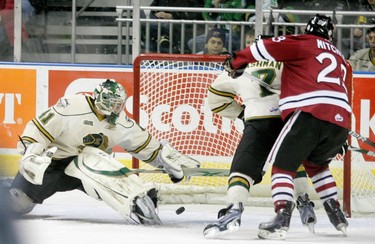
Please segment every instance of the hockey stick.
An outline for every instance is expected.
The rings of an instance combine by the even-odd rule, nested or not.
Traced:
[[[348,147],[348,150],[364,154],[370,156],[375,157],[375,153],[374,151],[366,150],[361,148],[351,147],[352,146]]]
[[[187,177],[196,176],[214,176],[212,177],[221,176],[229,176],[229,169],[225,169],[207,168],[183,168],[184,175]],[[137,173],[168,173],[164,170],[162,169],[131,169],[132,172]]]
[[[279,95],[280,95],[280,91],[278,90],[273,89],[269,84],[258,78],[252,75],[245,71],[244,72],[243,74],[245,77],[257,82],[258,84],[272,93]]]
[[[375,142],[372,141],[365,137],[364,137],[357,133],[353,131],[349,130],[349,134],[359,140],[373,147],[375,147]]]

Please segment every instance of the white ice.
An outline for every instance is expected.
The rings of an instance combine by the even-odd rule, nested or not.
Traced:
[[[122,243],[131,244],[189,244],[208,243],[228,244],[259,243],[264,244],[273,243],[317,243],[321,244],[330,243],[375,243],[375,219],[373,215],[350,218],[346,237],[331,225],[323,209],[316,210],[318,221],[315,227],[316,234],[311,234],[301,223],[296,209],[294,212],[290,228],[285,241],[260,240],[257,236],[258,223],[270,220],[274,215],[272,208],[246,206],[242,219],[242,224],[239,231],[214,240],[205,239],[202,234],[203,228],[209,223],[215,220],[219,209],[223,207],[219,205],[184,205],[186,211],[179,215],[175,214],[175,210],[183,205],[160,205],[159,214],[163,222],[163,226],[155,226],[149,227],[130,224],[114,211],[103,203],[95,200],[78,191],[64,193],[59,193],[48,199],[41,205],[37,206],[30,214],[14,223],[23,244],[118,244]]]

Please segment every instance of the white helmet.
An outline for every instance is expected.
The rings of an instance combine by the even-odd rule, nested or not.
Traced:
[[[123,111],[126,99],[127,98],[126,93],[122,85],[113,80],[107,79],[106,81],[100,84],[95,88],[94,93],[95,105],[98,110],[107,116],[114,116],[117,118],[121,111]]]

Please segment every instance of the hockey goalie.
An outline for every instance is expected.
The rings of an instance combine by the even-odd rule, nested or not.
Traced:
[[[60,98],[56,105],[51,107],[27,124],[18,144],[18,149],[22,155],[19,165],[19,171],[9,188],[9,197],[12,203],[13,211],[20,215],[29,213],[36,204],[42,204],[44,200],[56,193],[79,189],[95,199],[103,201],[127,219],[138,224],[153,225],[162,224],[156,210],[158,198],[157,191],[154,184],[146,184],[139,177],[110,155],[113,146],[118,145],[135,157],[167,172],[173,182],[177,183],[184,178],[183,168],[196,168],[201,165],[195,160],[177,151],[169,144],[163,145],[154,138],[134,121],[127,117],[123,109],[127,97],[124,89],[119,83],[108,79],[96,88],[93,96],[83,94]]]

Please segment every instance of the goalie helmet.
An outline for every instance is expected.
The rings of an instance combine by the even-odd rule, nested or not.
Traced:
[[[95,88],[94,93],[95,105],[98,110],[105,115],[111,117],[115,117],[117,118],[121,111],[123,111],[126,99],[126,93],[122,85],[113,80],[107,79],[106,81],[100,84]]]
[[[331,18],[326,16],[317,14],[317,15],[310,19],[307,25],[305,30],[305,34],[310,34],[322,37],[328,40],[332,41],[333,37],[333,34],[334,26],[332,21]]]

